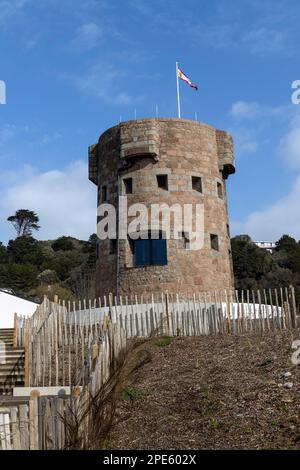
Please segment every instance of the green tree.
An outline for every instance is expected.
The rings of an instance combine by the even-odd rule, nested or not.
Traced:
[[[280,251],[283,250],[289,253],[292,253],[296,247],[298,245],[297,244],[296,240],[288,235],[284,234],[276,243],[276,251]]]
[[[267,250],[261,249],[253,242],[249,236],[245,235],[237,236],[231,239],[233,266],[236,287],[240,289],[249,289],[258,287],[260,281],[266,273],[270,271],[272,268],[273,263],[272,256]]]
[[[89,239],[85,244],[82,250],[83,253],[87,253],[88,255],[84,268],[90,268],[95,267],[97,254],[97,248],[98,238],[97,234],[92,234],[89,238]]]
[[[1,265],[3,263],[7,263],[8,260],[8,256],[6,247],[0,242],[0,261]]]
[[[70,237],[62,236],[54,241],[51,246],[52,248],[55,252],[60,251],[70,251],[74,249],[74,245]]]
[[[38,269],[34,266],[30,264],[15,264],[11,264],[3,265],[0,269],[0,286],[13,289],[16,292],[23,292],[31,288],[36,287],[38,283],[37,278],[38,273]]]
[[[37,276],[37,280],[38,280],[40,284],[47,284],[51,285],[56,283],[59,280],[57,274],[54,270],[47,269],[43,271]]]
[[[40,267],[43,262],[43,254],[38,241],[30,236],[20,236],[14,240],[10,240],[8,244],[7,251],[9,258],[10,263],[24,264],[31,264],[35,266]]]
[[[86,255],[85,255],[80,252],[73,250],[74,251],[62,252],[57,252],[56,256],[52,259],[51,263],[49,263],[48,268],[55,270],[58,276],[61,281],[65,281],[69,277],[71,270],[77,267],[82,265],[86,259]]]
[[[38,225],[39,219],[38,215],[34,212],[26,209],[18,209],[14,215],[8,217],[7,219],[13,226],[17,233],[17,237],[24,236],[30,236],[33,230],[39,230],[40,226]]]

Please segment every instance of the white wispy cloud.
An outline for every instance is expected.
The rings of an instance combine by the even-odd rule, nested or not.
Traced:
[[[62,235],[70,235],[85,239],[96,230],[96,188],[87,178],[87,161],[77,161],[68,165],[65,169],[42,172],[32,166],[26,166],[4,174],[1,179],[0,196],[0,216],[2,231],[6,233],[6,238],[15,236],[5,219],[18,209],[23,208],[33,210],[39,214],[41,229],[36,236],[41,239],[55,238]]]
[[[164,33],[176,33],[179,29],[185,32],[184,38],[189,38],[189,42],[195,46],[200,43],[216,49],[226,50],[229,52],[241,50],[253,55],[262,56],[278,54],[287,55],[297,53],[297,47],[295,47],[295,37],[298,37],[298,28],[296,15],[292,13],[297,7],[296,1],[290,0],[289,9],[284,2],[277,2],[246,0],[239,2],[235,0],[226,0],[226,2],[211,1],[212,12],[201,15],[193,15],[194,2],[187,0],[185,9],[179,17],[178,12],[178,3],[176,11],[176,2],[171,3],[155,2],[154,0],[150,3],[139,0],[130,0],[130,6],[139,15],[151,19],[151,24]]]
[[[89,22],[81,25],[76,29],[75,34],[70,42],[69,46],[70,48],[80,52],[85,52],[90,50],[98,46],[104,35],[104,31],[101,26],[93,22]]]
[[[252,212],[244,221],[232,221],[232,229],[234,233],[247,233],[255,240],[268,240],[272,241],[277,240],[285,233],[286,233],[300,240],[300,176],[297,176],[288,194],[262,210]]]
[[[17,16],[21,13],[24,7],[28,4],[32,2],[32,0],[0,0],[0,25],[5,27],[10,22]]]
[[[41,143],[44,144],[49,144],[61,139],[63,137],[61,133],[56,131],[51,134],[46,134],[42,136]]]
[[[274,29],[264,26],[255,28],[249,31],[241,37],[242,41],[250,51],[251,53],[262,56],[269,54],[280,53],[285,52],[288,41],[288,30],[282,30]]]
[[[232,104],[228,114],[235,119],[239,120],[246,119],[267,118],[279,117],[288,118],[294,113],[294,109],[291,105],[287,106],[270,106],[262,105],[257,102],[249,102],[240,100]]]
[[[255,129],[248,129],[244,127],[235,128],[230,130],[231,134],[233,135],[235,147],[235,152],[238,157],[244,154],[254,153],[258,149],[259,143],[259,131]]]
[[[249,119],[257,117],[259,113],[260,109],[260,108],[257,102],[246,102],[241,100],[236,102],[231,106],[231,107],[229,111],[229,115],[234,118],[237,119],[245,119],[243,118]]]
[[[300,171],[300,116],[297,116],[291,120],[289,131],[284,135],[280,141],[279,151],[280,155],[284,162],[286,162],[289,167],[293,170]]]
[[[29,126],[26,125],[22,126],[18,126],[14,124],[6,123],[2,123],[4,124],[0,124],[0,146],[1,146],[7,143],[19,135],[23,133],[28,133],[29,131]]]
[[[232,104],[228,112],[229,117],[232,118],[231,132],[234,138],[237,157],[247,153],[254,153],[257,149],[265,144],[269,139],[268,135],[273,123],[280,122],[286,125],[290,126],[290,122],[294,120],[298,111],[294,105],[274,106],[264,105],[255,101],[249,101],[239,100]],[[286,150],[288,142],[291,146],[295,139],[291,136],[285,136],[282,141],[282,147]]]
[[[126,105],[141,101],[144,97],[140,95],[134,96],[128,93],[124,87],[126,86],[126,80],[129,80],[130,74],[128,70],[109,62],[105,62],[101,60],[88,67],[85,74],[81,75],[63,75],[63,78],[68,80],[79,90],[89,94],[106,103],[113,105]]]
[[[283,163],[286,167],[295,171],[295,176],[290,188],[285,196],[275,201],[267,207],[258,210],[251,213],[242,221],[233,221],[232,228],[235,233],[248,233],[253,239],[262,240],[277,240],[283,233],[287,233],[300,240],[300,141],[300,120],[299,116],[293,116],[290,120],[289,126],[287,132],[280,140],[278,148],[273,153],[279,153]]]

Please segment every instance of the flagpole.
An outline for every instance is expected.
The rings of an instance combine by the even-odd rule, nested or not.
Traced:
[[[181,118],[180,100],[179,85],[178,68],[178,62],[176,62],[176,71],[177,87],[177,97],[178,113],[178,118]]]

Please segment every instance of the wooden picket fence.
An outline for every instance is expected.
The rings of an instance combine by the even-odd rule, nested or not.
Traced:
[[[89,445],[86,441],[91,420],[91,415],[87,413],[91,399],[96,396],[117,368],[122,356],[126,351],[126,336],[120,325],[109,322],[104,326],[101,338],[88,349],[83,367],[79,371],[78,378],[73,378],[76,383],[82,377],[84,385],[80,387],[72,385],[71,390],[71,395],[67,396],[63,390],[56,397],[40,396],[38,391],[34,390],[29,398],[27,403],[13,404],[9,406],[6,404],[1,406],[1,396],[0,400],[0,450],[56,450],[69,448],[72,438],[70,434],[70,426],[74,418],[80,422],[78,435],[83,447]]]
[[[294,287],[256,291],[223,291],[187,296],[164,293],[158,296],[140,297],[111,297],[75,303],[51,302],[46,298],[30,319],[15,317],[15,330],[16,346],[25,346],[26,386],[46,386],[73,385],[75,377],[84,365],[87,353],[93,345],[97,345],[103,334],[108,323],[118,323],[124,331],[126,338],[139,337],[149,337],[153,335],[184,336],[196,336],[214,334],[240,334],[253,331],[258,333],[271,330],[296,327],[297,317]],[[84,377],[78,377],[76,385],[84,385]]]
[[[30,319],[15,316],[15,345],[25,347],[26,385],[31,387],[58,386],[70,386],[73,391],[81,390],[79,396],[72,394],[68,398],[31,397],[26,414],[24,409],[16,406],[5,422],[0,420],[0,441],[3,448],[59,449],[68,447],[66,420],[74,406],[78,407],[89,396],[95,396],[110,377],[126,350],[128,342],[131,338],[147,338],[155,335],[178,336],[190,336],[255,333],[260,334],[266,331],[289,329],[299,326],[295,298],[294,287],[259,291],[221,291],[189,296],[164,293],[158,296],[128,297],[112,297],[75,303],[51,302],[46,297]],[[29,437],[26,442],[22,436],[25,421]],[[80,432],[84,435],[85,421]]]

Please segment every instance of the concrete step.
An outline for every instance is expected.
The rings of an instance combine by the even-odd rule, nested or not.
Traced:
[[[12,354],[17,355],[17,354],[21,355],[24,354],[24,349],[20,348],[2,348],[4,349],[0,349],[0,355],[2,352],[2,354],[6,353],[7,354]]]
[[[5,363],[7,364],[0,364],[0,375],[3,375],[4,373],[9,374],[13,370],[19,371],[23,371],[24,369],[24,363],[19,364],[17,365],[13,364],[9,364]]]
[[[3,336],[13,336],[14,334],[14,330],[8,330],[0,329],[0,337]]]
[[[24,359],[20,358],[22,359],[17,360],[17,361],[13,359],[0,362],[0,369],[6,368],[10,367],[11,368],[16,366],[17,367],[23,366],[25,363]]]
[[[20,361],[24,361],[25,359],[25,355],[23,354],[5,354],[1,355],[0,353],[0,364],[2,360],[2,364],[4,362],[16,363]]]
[[[18,347],[14,348],[13,344],[14,336],[14,329],[0,329],[0,402],[1,400],[1,396],[13,396],[13,389],[15,386],[22,387],[24,386],[24,367],[25,357],[24,348]]]
[[[9,350],[2,350],[4,351],[0,351],[0,357],[8,357],[10,356],[16,358],[20,357],[24,357],[25,353],[21,351]]]
[[[24,377],[24,372],[15,371],[11,373],[8,375],[5,373],[2,374],[0,370],[0,383],[2,382],[10,381],[10,379],[13,379],[18,378],[23,379]]]

